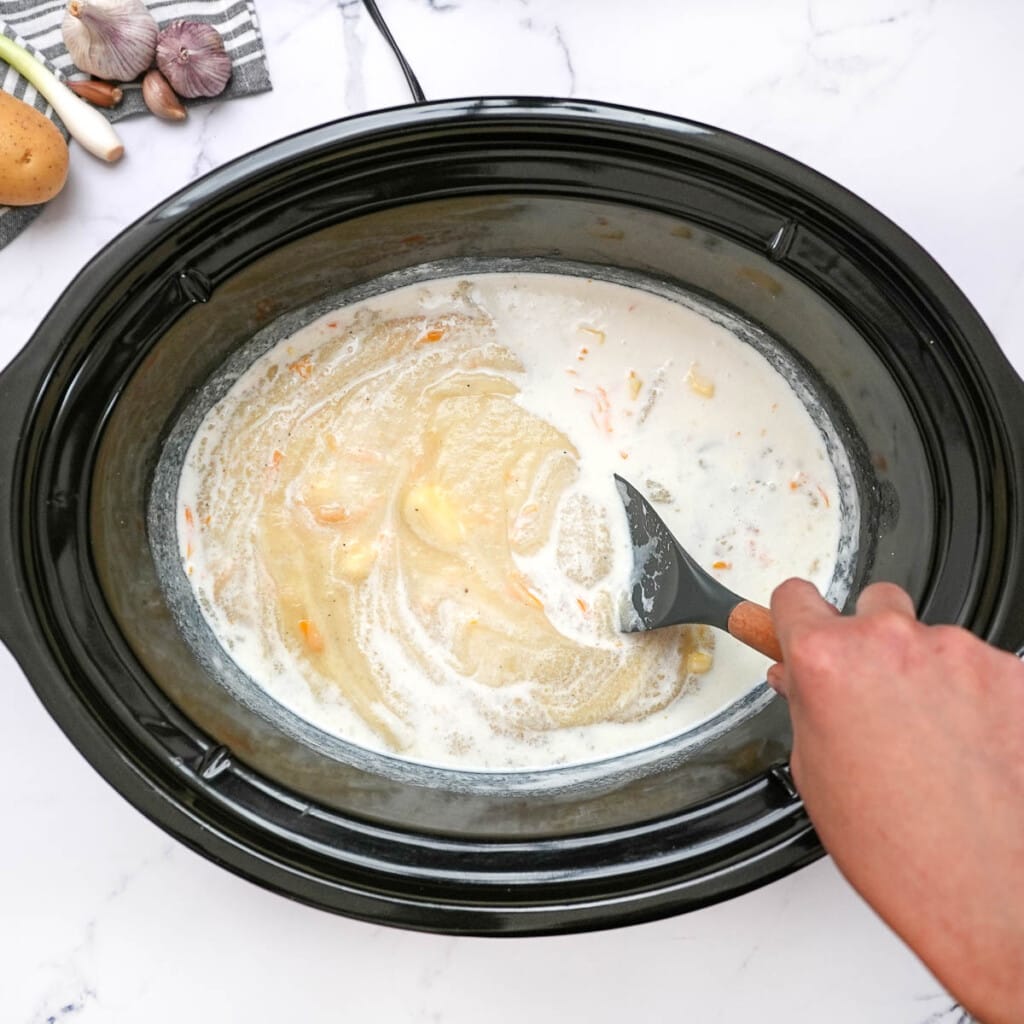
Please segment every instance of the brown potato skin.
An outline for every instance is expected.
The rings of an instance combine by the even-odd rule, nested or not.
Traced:
[[[0,90],[0,205],[22,206],[46,202],[60,192],[67,178],[69,163],[68,146],[55,124],[31,106]]]

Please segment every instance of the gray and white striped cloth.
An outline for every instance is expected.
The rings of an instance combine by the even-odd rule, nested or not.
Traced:
[[[233,62],[233,72],[227,88],[216,100],[229,99],[269,90],[271,85],[264,47],[253,0],[146,0],[146,4],[161,27],[171,21],[185,19],[209,22],[218,28]],[[0,0],[0,31],[30,51],[61,79],[89,78],[74,66],[63,42],[61,27],[67,0]],[[52,108],[24,78],[0,59],[0,89],[32,105],[56,121]],[[42,210],[42,206],[18,207],[0,207],[0,249],[14,239]],[[105,112],[113,122],[145,110],[139,82],[123,84],[124,96],[122,104]]]

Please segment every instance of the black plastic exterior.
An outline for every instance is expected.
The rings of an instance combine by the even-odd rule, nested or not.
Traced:
[[[275,143],[197,181],[124,232],[81,271],[0,382],[0,633],[57,723],[102,775],[139,809],[179,839],[237,873],[303,902],[364,919],[428,930],[483,934],[535,934],[627,924],[688,910],[754,888],[822,854],[784,765],[789,744],[784,709],[776,702],[757,713],[748,742],[725,738],[701,756],[578,795],[572,789],[483,796],[376,780],[313,757],[243,711],[219,706],[215,688],[174,644],[173,625],[146,577],[145,527],[138,497],[172,412],[247,332],[339,290],[420,260],[497,255],[506,221],[510,256],[610,263],[707,293],[773,331],[814,369],[857,424],[871,476],[863,478],[867,551],[858,582],[893,578],[909,588],[926,620],[959,622],[1007,649],[1024,648],[1024,569],[1020,531],[1024,472],[1024,407],[1021,384],[977,314],[937,265],[897,227],[837,185],[777,153],[715,129],[648,113],[582,102],[497,99],[444,102],[345,120]],[[146,647],[148,628],[168,638],[167,656]],[[402,228],[419,217],[424,232],[389,232],[390,217]],[[148,395],[171,411],[149,421]],[[293,253],[314,269],[301,275]]]

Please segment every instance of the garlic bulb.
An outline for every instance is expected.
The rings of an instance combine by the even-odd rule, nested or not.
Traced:
[[[115,81],[128,81],[134,79],[152,64],[157,42],[158,25],[141,0],[70,0],[61,26],[64,42],[73,61],[79,69],[104,79]]]
[[[157,42],[156,59],[159,68],[177,94],[186,98],[213,97],[222,92],[231,76],[233,62],[225,50],[223,40],[216,28],[203,22],[179,20],[167,25],[160,31]]]

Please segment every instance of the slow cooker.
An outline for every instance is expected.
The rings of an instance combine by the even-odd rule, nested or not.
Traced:
[[[969,302],[924,251],[884,217],[838,185],[776,152],[709,126],[625,108],[575,101],[499,98],[435,103],[360,116],[286,138],[197,180],[122,233],[80,273],[0,380],[0,422],[8,439],[0,451],[0,634],[60,727],[97,770],[135,806],[180,840],[236,873],[298,900],[355,917],[418,929],[476,934],[533,934],[621,925],[693,909],[766,883],[823,853],[788,774],[790,734],[785,706],[762,685],[691,735],[591,766],[507,774],[433,770],[330,746],[286,717],[239,695],[186,640],[160,577],[156,468],[190,398],[255,334],[308,320],[335,298],[405,270],[511,261],[522,267],[586,266],[702,296],[777,340],[801,367],[844,434],[856,470],[861,522],[854,590],[876,580],[893,580],[909,590],[926,622],[957,622],[1002,648],[1024,647],[1024,568],[1020,531],[1024,470],[1024,387]]]

